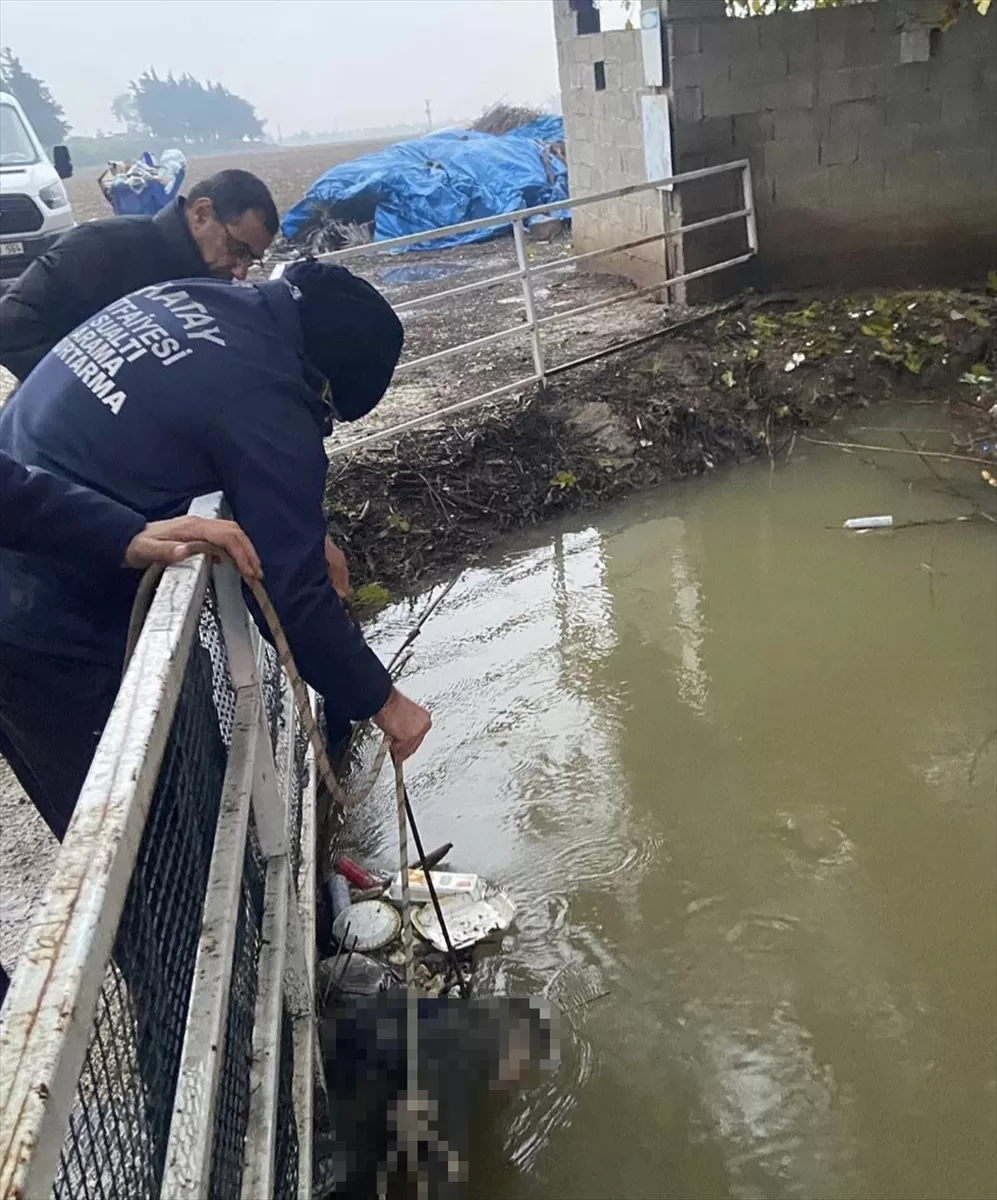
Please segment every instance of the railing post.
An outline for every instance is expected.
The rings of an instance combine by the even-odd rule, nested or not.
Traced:
[[[743,201],[742,206],[746,211],[746,227],[749,250],[753,254],[757,254],[758,245],[757,221],[754,203],[753,188],[750,165],[746,162],[741,170]]]
[[[546,386],[544,361],[540,333],[537,323],[531,277],[525,241],[525,231],[522,217],[513,221],[513,232],[518,266],[520,275],[527,318],[531,334],[533,359],[536,374],[541,388]]]

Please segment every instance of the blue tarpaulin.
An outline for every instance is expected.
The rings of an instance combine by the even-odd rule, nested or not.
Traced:
[[[312,223],[317,206],[323,215],[345,221],[369,220],[373,208],[375,242],[568,199],[567,171],[563,161],[551,148],[564,140],[562,118],[546,116],[500,136],[465,130],[448,131],[397,144],[331,168],[314,183],[304,198],[284,215],[281,232],[289,239]],[[436,240],[414,248],[440,248],[487,240],[510,228],[505,225]],[[568,214],[562,210],[550,215],[564,220]]]

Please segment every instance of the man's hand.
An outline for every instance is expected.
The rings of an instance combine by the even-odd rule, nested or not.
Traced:
[[[203,550],[203,546],[192,546],[192,543],[207,543],[228,555],[246,581],[259,581],[262,577],[262,568],[254,546],[238,524],[232,521],[187,515],[169,520],[149,523],[131,542],[126,550],[124,566],[142,569],[154,563],[172,564],[181,561]]]
[[[341,599],[346,599],[350,593],[349,569],[345,555],[327,536],[325,540],[325,554],[329,579],[334,589]]]
[[[430,713],[424,708],[406,697],[393,687],[387,701],[383,707],[373,718],[374,723],[387,735],[393,758],[400,763],[415,753],[419,748],[432,725]]]

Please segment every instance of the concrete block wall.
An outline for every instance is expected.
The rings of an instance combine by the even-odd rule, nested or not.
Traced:
[[[659,0],[668,35],[674,159],[677,172],[747,157],[753,169],[761,251],[753,267],[754,282],[774,286],[966,280],[997,264],[997,4],[985,18],[966,10],[948,31],[939,27],[945,0],[879,0],[833,8],[747,19],[726,18],[724,0]],[[583,194],[642,179],[639,34],[631,31],[578,37],[569,0],[554,0],[572,192]],[[638,235],[645,225],[669,219],[655,201],[640,205],[621,202],[601,214],[576,218],[576,237],[585,248]],[[734,176],[679,188],[684,223],[728,209],[738,200]],[[685,238],[684,267],[687,271],[744,250],[743,230],[723,226]],[[746,281],[718,276],[691,288],[690,300]],[[607,62],[606,91],[595,92],[591,63]]]
[[[555,26],[570,187],[573,196],[584,196],[627,186],[645,179],[641,105],[644,77],[639,31],[623,30],[577,35],[576,16],[568,0],[554,0]],[[649,193],[574,209],[572,225],[573,244],[580,253],[662,232],[664,219],[660,195]],[[621,274],[649,287],[666,273],[663,242],[655,244],[590,260],[590,269]],[[595,90],[595,63],[603,63],[605,90]]]
[[[672,74],[676,110],[690,115],[675,126],[679,170],[745,157],[752,163],[759,224],[758,282],[775,285],[966,280],[997,260],[997,8],[987,18],[966,11],[950,30],[939,28],[936,0],[878,0],[872,3],[753,19],[703,23],[681,48],[673,42]],[[736,238],[712,232],[687,239],[686,266],[690,270],[736,244]],[[709,212],[721,199],[704,188],[700,195],[682,192],[686,222]],[[906,32],[922,29],[926,60],[904,62],[901,44]]]

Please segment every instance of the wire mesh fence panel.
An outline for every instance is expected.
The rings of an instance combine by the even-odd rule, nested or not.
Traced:
[[[302,810],[308,779],[307,753],[309,744],[308,737],[302,728],[300,722],[295,722],[294,735],[294,750],[292,762],[293,778],[288,793],[288,834],[293,878],[297,879],[300,870],[302,849],[301,844]]]
[[[212,1200],[236,1200],[240,1194],[245,1157],[245,1140],[248,1115],[254,1014],[256,1003],[264,891],[265,867],[254,828],[251,824],[245,852],[242,886],[226,1026],[224,1058],[216,1119],[209,1195]]]
[[[247,627],[218,606],[211,581],[185,603],[160,615],[185,626],[190,649],[181,668],[182,651],[160,661],[156,697],[140,712],[166,712],[157,730],[163,752],[157,770],[150,742],[142,741],[148,814],[133,806],[119,826],[133,831],[124,902],[108,961],[107,941],[94,953],[92,971],[104,970],[92,1017],[81,1029],[86,1047],[79,1073],[67,1081],[76,1088],[72,1106],[48,1104],[44,1111],[56,1134],[43,1144],[60,1147],[53,1180],[54,1158],[37,1170],[55,1200],[175,1200],[163,1191],[169,1151],[171,1179],[189,1169],[200,1182],[193,1190],[213,1200],[239,1200],[245,1176],[254,1036],[258,1009],[267,856],[284,854],[283,848],[263,848],[256,818],[286,832],[291,881],[301,870],[314,903],[300,843],[305,795],[312,795],[306,747],[278,657],[268,644],[260,643],[255,681],[240,678],[240,688],[258,684],[271,745],[265,751],[282,773],[282,786],[232,754],[258,754],[259,742],[233,737],[237,695],[228,663],[244,661],[252,643],[232,649]],[[282,989],[283,1014],[275,1120],[274,1196],[296,1200],[303,1142],[299,1142],[295,1089],[293,1024]],[[195,1126],[178,1089],[181,1063],[189,1063],[205,1032],[205,1057],[217,1050],[202,1118]],[[229,812],[241,786],[249,822],[230,850],[219,822],[224,787]],[[14,1158],[31,1162],[31,1131],[4,1143],[3,1175]],[[82,868],[66,865],[88,876],[104,852],[102,829],[95,827]],[[112,788],[119,782],[113,767],[129,742],[118,731],[104,747]],[[16,1060],[40,1057],[29,1022]],[[229,899],[218,927],[218,880],[231,879]],[[123,833],[116,831],[109,836],[107,854],[117,853]],[[204,907],[210,877],[216,912]],[[56,1078],[53,1067],[44,1066],[34,1080]],[[304,959],[295,964],[296,980],[310,967]],[[55,1042],[73,1035],[71,1017]],[[175,709],[165,695],[179,686]],[[292,885],[289,911],[299,911]],[[210,941],[216,927],[225,937]],[[155,728],[155,715],[141,728]],[[310,1104],[302,1119],[311,1122]]]
[[[269,642],[261,639],[260,648],[260,681],[267,717],[267,722],[273,749],[276,755],[282,723],[284,689],[283,684],[284,678],[277,652]]]
[[[210,657],[212,678],[212,689],[220,734],[226,746],[230,743],[235,710],[235,692],[230,678],[225,644],[218,615],[216,598],[213,586],[208,586],[199,620],[198,634],[200,642]]]
[[[225,753],[213,707],[211,655],[197,642],[192,649],[168,742],[102,992],[54,1189],[57,1198],[157,1197],[163,1170],[207,877],[225,767]]]
[[[291,1017],[285,1005],[282,1015],[274,1174],[274,1200],[295,1200],[298,1191],[299,1161],[297,1128],[294,1110],[292,1090],[294,1067],[293,1029]]]

